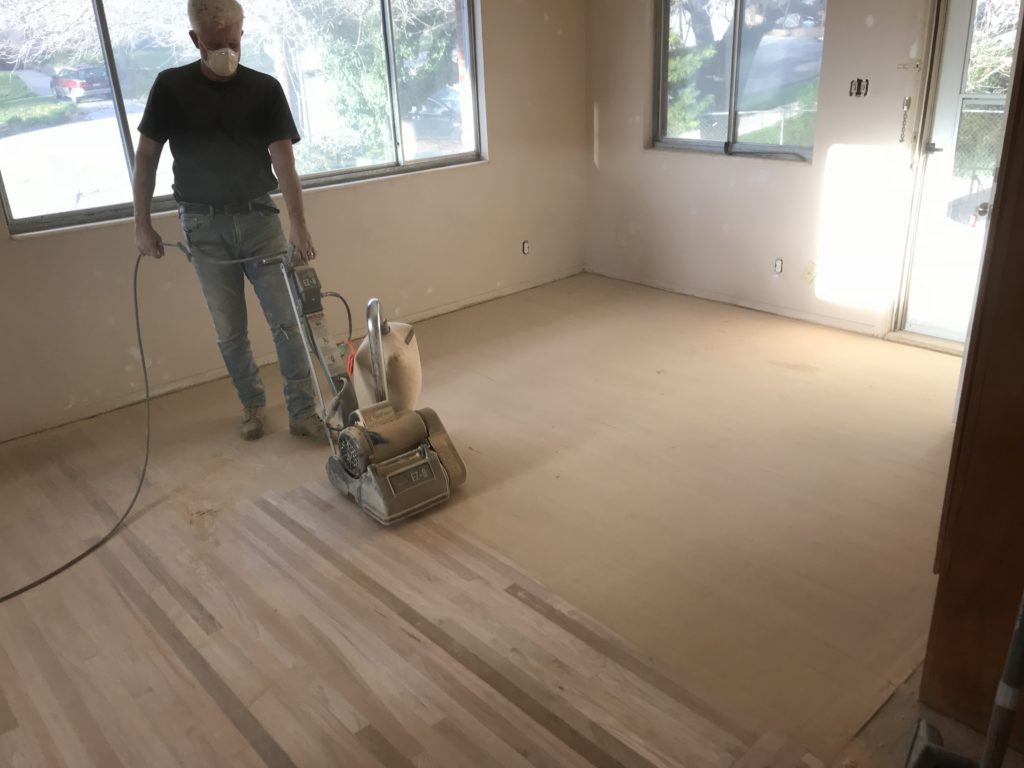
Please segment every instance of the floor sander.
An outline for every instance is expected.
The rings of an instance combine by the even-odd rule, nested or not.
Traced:
[[[348,312],[348,340],[339,346],[329,331],[323,305],[323,298],[337,298],[349,309],[341,294],[323,291],[315,271],[310,266],[294,264],[291,251],[268,258],[251,256],[219,263],[241,264],[257,260],[263,268],[279,265],[290,295],[308,359],[331,452],[326,468],[330,481],[379,523],[387,525],[403,520],[445,502],[466,479],[466,467],[435,411],[416,408],[423,377],[414,330],[407,324],[389,323],[384,319],[379,299],[370,300],[367,309],[367,335],[358,351],[352,347],[352,314]],[[135,329],[144,385],[145,439],[142,465],[133,497],[111,529],[74,557],[25,585],[0,595],[0,605],[24,595],[73,567],[109,542],[125,524],[143,489],[149,463],[151,439],[151,395],[139,307],[139,274],[143,256],[137,256],[134,269],[133,294]],[[163,242],[161,246],[178,248],[191,260],[194,256],[186,244]],[[322,370],[327,384],[322,384],[315,369]],[[324,394],[325,386],[331,394],[329,402]]]
[[[415,331],[409,324],[386,321],[378,298],[369,300],[366,313],[367,335],[358,350],[351,345],[352,323],[349,310],[349,339],[339,346],[329,328],[324,307],[324,298],[338,299],[349,309],[342,295],[323,290],[315,270],[307,264],[296,264],[283,255],[263,262],[269,266],[278,263],[288,288],[309,361],[331,454],[326,465],[330,482],[382,525],[391,525],[449,500],[453,489],[466,481],[466,467],[437,414],[429,408],[416,409],[422,384],[422,373]],[[324,382],[316,375],[317,367],[322,371]]]

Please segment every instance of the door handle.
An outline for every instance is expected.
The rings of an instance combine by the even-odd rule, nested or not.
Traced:
[[[928,142],[925,146],[924,150],[926,154],[934,154],[939,153],[944,151],[943,148],[939,147],[933,142]]]
[[[988,217],[991,211],[991,205],[988,201],[980,204],[975,208],[971,219],[970,226],[973,228],[977,226],[979,220]]]

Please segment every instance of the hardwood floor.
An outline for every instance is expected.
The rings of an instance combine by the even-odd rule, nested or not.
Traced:
[[[814,768],[817,756],[829,763],[921,660],[934,587],[931,565],[952,429],[950,419],[959,361],[955,358],[585,275],[416,325],[425,364],[424,403],[438,410],[469,465],[470,481],[444,509],[395,531],[380,531],[325,484],[323,450],[287,435],[277,374],[263,370],[271,403],[268,435],[253,444],[237,440],[235,398],[224,380],[154,401],[154,454],[137,516],[107,550],[24,599],[0,608],[0,766],[335,765],[590,765]],[[142,415],[135,407],[0,446],[0,592],[19,585],[74,554],[105,531],[134,488]]]
[[[0,609],[0,764],[15,766],[429,766],[684,766],[728,768],[745,754],[753,739],[647,665],[620,640],[550,594],[513,567],[434,518],[419,519],[394,531],[380,530],[325,486],[316,484],[191,517],[187,524],[155,506],[98,555],[59,580]],[[54,502],[80,499],[105,522],[115,514],[85,476],[60,459],[41,490]],[[50,535],[61,536],[55,515],[47,515]]]

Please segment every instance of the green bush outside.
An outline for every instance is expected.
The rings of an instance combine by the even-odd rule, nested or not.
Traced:
[[[784,124],[780,122],[764,128],[745,133],[739,135],[739,141],[743,143],[778,146],[784,144],[788,146],[809,148],[813,146],[815,133],[816,112],[811,111],[797,114],[786,118]],[[783,127],[785,132],[783,136]]]
[[[32,92],[22,79],[13,72],[0,72],[0,103],[5,103],[12,100],[21,99],[34,96]]]
[[[14,72],[0,72],[0,135],[12,135],[64,124],[74,119],[77,109],[73,104],[59,102],[52,98],[35,96],[29,87]]]
[[[0,134],[12,135],[64,124],[72,121],[77,111],[75,104],[63,103],[44,97],[36,97],[22,102],[8,103],[0,103]]]

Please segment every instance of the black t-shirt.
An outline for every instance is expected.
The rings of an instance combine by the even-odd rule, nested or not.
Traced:
[[[160,143],[169,141],[173,157],[174,195],[179,201],[216,204],[247,201],[273,190],[279,185],[273,173],[268,146],[278,140],[289,139],[294,143],[300,139],[280,83],[269,75],[241,66],[229,81],[214,81],[203,75],[200,60],[191,64],[161,72],[154,83],[139,127],[140,133]]]

